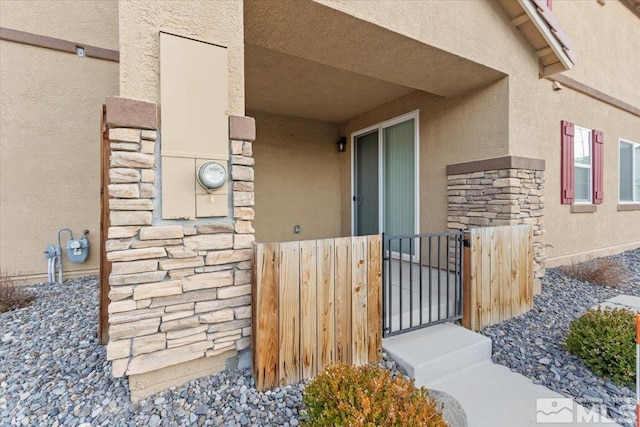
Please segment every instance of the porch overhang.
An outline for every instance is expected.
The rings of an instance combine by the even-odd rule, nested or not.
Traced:
[[[414,91],[419,91],[442,97],[452,97],[475,90],[504,78],[505,73],[459,56],[319,3],[288,0],[273,2],[246,0],[244,4],[245,34],[245,77],[248,108],[340,123]]]
[[[568,37],[562,30],[555,16],[547,5],[545,0],[498,0],[511,19],[512,24],[518,28],[535,50],[540,66],[540,78],[572,69],[575,62],[575,55]]]

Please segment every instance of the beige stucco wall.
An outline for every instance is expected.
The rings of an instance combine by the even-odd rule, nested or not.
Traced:
[[[575,66],[563,75],[640,109],[640,87],[637,83],[637,76],[640,71],[640,27],[637,17],[618,1],[608,2],[603,7],[595,1],[582,2],[564,1],[554,3],[553,11],[570,39],[577,58]],[[570,120],[561,113],[572,115],[578,122],[580,117],[592,117],[593,105],[580,95],[580,99],[586,102],[573,102],[568,109],[567,92],[574,92],[570,89],[554,92],[549,81],[537,79],[530,70],[524,73],[515,68],[511,73],[515,76],[512,95],[514,112],[509,123],[513,137],[511,141],[512,151],[533,157],[544,157],[548,155],[548,145],[538,143],[553,136],[553,142],[559,144],[559,121],[563,119]],[[605,110],[600,110],[600,117],[617,121],[609,122],[613,131],[621,132],[626,123],[640,129],[639,118],[630,114],[619,115],[616,107],[606,106]],[[598,122],[591,124],[583,121],[582,126],[600,129]]]
[[[415,1],[399,2],[392,0],[313,0],[323,4],[463,57],[513,75],[528,62],[538,67],[533,48],[512,24],[497,1]],[[640,102],[640,86],[635,84],[640,54],[640,27],[636,16],[618,1],[611,1],[602,6],[597,1],[563,0],[553,2],[553,13],[570,40],[577,57],[577,64],[566,75],[637,106]]]
[[[159,69],[159,30],[224,46],[229,49],[229,114],[244,115],[244,58],[242,1],[225,0],[216,1],[120,1],[120,96],[156,102],[162,108],[160,100]]]
[[[508,155],[508,80],[505,79],[467,94],[451,98],[443,98],[420,92],[415,92],[355,118],[342,125],[341,132],[350,138],[354,132],[415,110],[419,110],[420,168],[420,232],[441,232],[446,230],[447,204],[447,185],[446,164]],[[351,231],[351,181],[347,180],[342,182],[342,235],[348,235]],[[348,156],[343,160],[342,167],[345,171],[350,171],[351,161]]]
[[[118,6],[117,1],[107,0],[84,0],[80,2],[76,0],[1,0],[0,5],[0,26],[3,27],[90,45],[107,49],[118,50],[117,24],[118,20]]]
[[[445,168],[447,164],[508,154],[508,79],[503,80],[463,96],[451,98],[443,98],[417,91],[352,119],[341,125],[256,111],[246,112],[256,118],[257,138],[254,145],[256,200],[256,242],[284,241],[346,236],[351,234],[351,201],[352,133],[415,110],[419,110],[420,152],[420,227],[422,232],[440,232],[446,230],[447,204],[447,179]],[[346,153],[337,153],[335,144],[339,136],[346,136],[349,140]],[[301,234],[293,234],[293,225],[301,225]],[[487,143],[476,145],[479,140]]]
[[[531,74],[513,70],[512,113],[510,118],[511,140],[511,154],[546,159],[545,228],[546,252],[550,266],[566,263],[589,256],[598,256],[640,246],[640,211],[619,212],[617,208],[619,185],[619,138],[640,141],[640,117],[634,115],[568,88],[553,92],[551,81],[538,79]],[[640,71],[640,20],[619,2],[607,2],[604,7],[594,1],[584,2],[554,2],[553,11],[571,41],[577,57],[576,66],[564,75],[640,109],[640,89],[636,77]],[[605,139],[604,178],[604,203],[598,206],[595,213],[570,213],[570,206],[560,204],[560,120],[569,120],[579,126],[603,131]]]
[[[547,229],[546,242],[550,245],[547,250],[547,255],[554,265],[553,258],[562,257],[558,262],[570,262],[573,255],[583,252],[583,248],[600,251],[604,253],[616,246],[640,246],[640,211],[618,211],[619,183],[619,138],[640,142],[640,118],[573,91],[565,90],[553,94],[546,105],[547,111],[541,116],[540,141],[546,141],[547,152],[544,157],[547,161],[546,182],[546,201]],[[601,130],[605,135],[604,152],[604,203],[597,206],[597,213],[570,213],[570,206],[560,204],[560,120],[569,120],[579,126]]]
[[[95,273],[99,266],[100,160],[100,128],[101,106],[106,96],[118,93],[118,63],[91,58],[81,58],[71,54],[0,40],[0,270],[26,276],[30,282],[45,280],[47,263],[43,251],[48,244],[55,244],[57,229],[70,227],[77,236],[84,229],[90,230],[90,258],[85,264],[72,264],[65,259],[64,267],[65,277]],[[0,26],[112,49],[117,47],[117,3],[104,1],[68,2],[3,2],[0,6]],[[64,234],[63,245],[69,237]]]
[[[441,49],[504,72],[517,65],[521,55],[516,49],[520,41],[515,43],[511,40],[515,30],[503,23],[504,15],[499,5],[492,1],[408,1],[400,3],[393,0],[365,0],[361,1],[339,0],[313,0],[319,3],[328,6]]]
[[[345,159],[349,159],[349,153],[338,153],[336,143],[340,135],[338,125],[325,122],[248,110],[248,114],[256,119],[256,140],[253,146],[255,165],[255,215],[256,242],[274,242],[339,237],[341,233],[341,188],[342,184],[350,181],[349,167],[344,167]],[[300,224],[301,232],[294,235],[293,227]]]
[[[563,74],[614,97],[640,108],[640,84],[638,84],[638,73],[640,73],[640,21],[621,1],[609,1],[603,6],[596,1],[556,1],[553,6],[553,11],[570,39],[577,57],[577,62],[572,70]]]
[[[316,0],[321,3],[477,62],[508,74],[508,154],[545,159],[547,163],[546,180],[546,201],[548,257],[566,263],[575,253],[588,252],[594,254],[611,252],[618,248],[640,247],[640,211],[618,212],[618,138],[626,138],[637,142],[640,137],[640,121],[638,117],[568,89],[554,93],[550,81],[538,79],[538,63],[532,47],[512,25],[500,6],[494,2],[406,2],[378,1]],[[554,13],[572,42],[578,60],[574,69],[565,75],[630,104],[640,108],[640,88],[637,84],[638,65],[640,61],[640,26],[637,18],[619,2],[607,2],[605,7],[595,2],[564,1],[554,3]],[[596,214],[571,214],[568,207],[559,204],[559,126],[562,119],[574,121],[578,125],[603,130],[605,134],[605,201]],[[444,199],[433,194],[427,201],[424,197],[425,177],[421,175],[422,221],[435,219],[424,206]],[[461,126],[473,126],[468,115],[460,121]],[[442,176],[434,172],[435,176],[430,181],[435,186]],[[465,161],[480,157],[467,151]],[[430,142],[421,127],[421,140]],[[422,174],[431,173],[423,161]],[[479,142],[472,150],[487,143]],[[343,232],[348,228],[343,220]],[[426,156],[423,148],[421,160]]]

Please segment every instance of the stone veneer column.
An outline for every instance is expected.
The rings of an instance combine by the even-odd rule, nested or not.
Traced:
[[[252,142],[255,138],[255,126],[252,117],[234,117],[230,118],[230,163],[232,186],[233,209],[228,218],[170,221],[162,220],[159,212],[160,176],[157,169],[160,158],[156,128],[157,108],[155,104],[111,96],[107,102],[107,118],[111,148],[109,198],[110,222],[106,247],[107,259],[112,262],[112,272],[109,279],[110,291],[108,360],[112,360],[112,372],[115,377],[138,375],[156,371],[154,380],[163,385],[136,397],[209,373],[205,367],[184,370],[173,379],[169,373],[163,376],[163,369],[198,359],[215,358],[220,369],[241,350],[250,346],[251,261],[254,241],[254,196]]]
[[[537,294],[540,290],[540,280],[545,274],[544,217],[544,161],[511,156],[485,160],[447,166],[448,182],[448,215],[447,220],[449,229],[467,229],[472,227],[526,224],[532,225],[533,231],[534,261],[534,289]]]

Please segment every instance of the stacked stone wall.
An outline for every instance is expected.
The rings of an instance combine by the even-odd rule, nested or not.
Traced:
[[[468,229],[473,227],[530,224],[533,230],[534,262],[535,279],[539,288],[539,280],[544,276],[544,257],[545,247],[543,242],[544,228],[544,170],[512,169],[490,170],[448,175],[448,215],[447,220],[449,229]]]
[[[111,150],[108,193],[111,225],[105,247],[107,260],[111,262],[112,270],[109,280],[109,339],[107,357],[112,363],[114,377],[141,374],[200,358],[217,356],[230,358],[250,345],[251,262],[254,240],[254,195],[252,142],[243,140],[230,140],[230,177],[232,189],[229,218],[170,221],[162,220],[160,215],[159,137],[157,130],[129,127],[108,129]]]

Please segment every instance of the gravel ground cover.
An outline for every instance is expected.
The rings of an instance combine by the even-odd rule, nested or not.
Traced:
[[[256,390],[249,370],[227,370],[219,374],[196,380],[135,403],[130,402],[126,379],[116,379],[111,376],[105,348],[97,343],[97,304],[98,282],[94,276],[65,281],[63,285],[40,284],[29,288],[37,295],[36,301],[30,306],[0,315],[0,426],[20,425],[25,426],[229,426],[297,426],[302,412],[302,394],[304,384],[280,388],[262,393]],[[387,359],[381,365],[399,373],[395,363]]]
[[[613,288],[590,284],[570,278],[559,269],[549,269],[542,283],[542,293],[534,298],[534,308],[525,315],[485,329],[483,333],[493,340],[493,361],[506,366],[549,388],[574,399],[588,408],[595,406],[598,411],[606,407],[608,415],[622,425],[635,426],[635,388],[616,385],[595,375],[577,358],[564,349],[563,342],[571,321],[577,318],[591,307],[617,295],[629,295],[640,296],[640,249],[627,252],[611,257],[624,265],[627,271],[627,281],[620,286]]]
[[[157,426],[204,425],[227,426],[297,426],[304,411],[301,404],[303,384],[263,392],[256,392],[249,370],[228,370],[216,375],[196,380],[135,403],[130,402],[126,379],[113,379],[111,375],[104,348],[97,343],[97,277],[66,280],[63,285],[42,284],[30,287],[38,298],[31,306],[0,315],[0,425],[45,426]],[[589,408],[593,404],[605,404],[611,417],[630,427],[634,422],[625,422],[621,417],[628,415],[628,404],[635,402],[635,389],[618,386],[597,377],[576,358],[563,349],[562,343],[570,322],[592,306],[616,295],[624,294],[640,296],[640,249],[613,256],[627,267],[629,282],[617,288],[606,288],[570,279],[558,269],[549,269],[543,282],[542,294],[535,297],[533,310],[525,315],[486,329],[483,333],[493,339],[494,362],[505,365],[541,384],[579,401]],[[387,358],[382,366],[397,372],[397,365]]]

